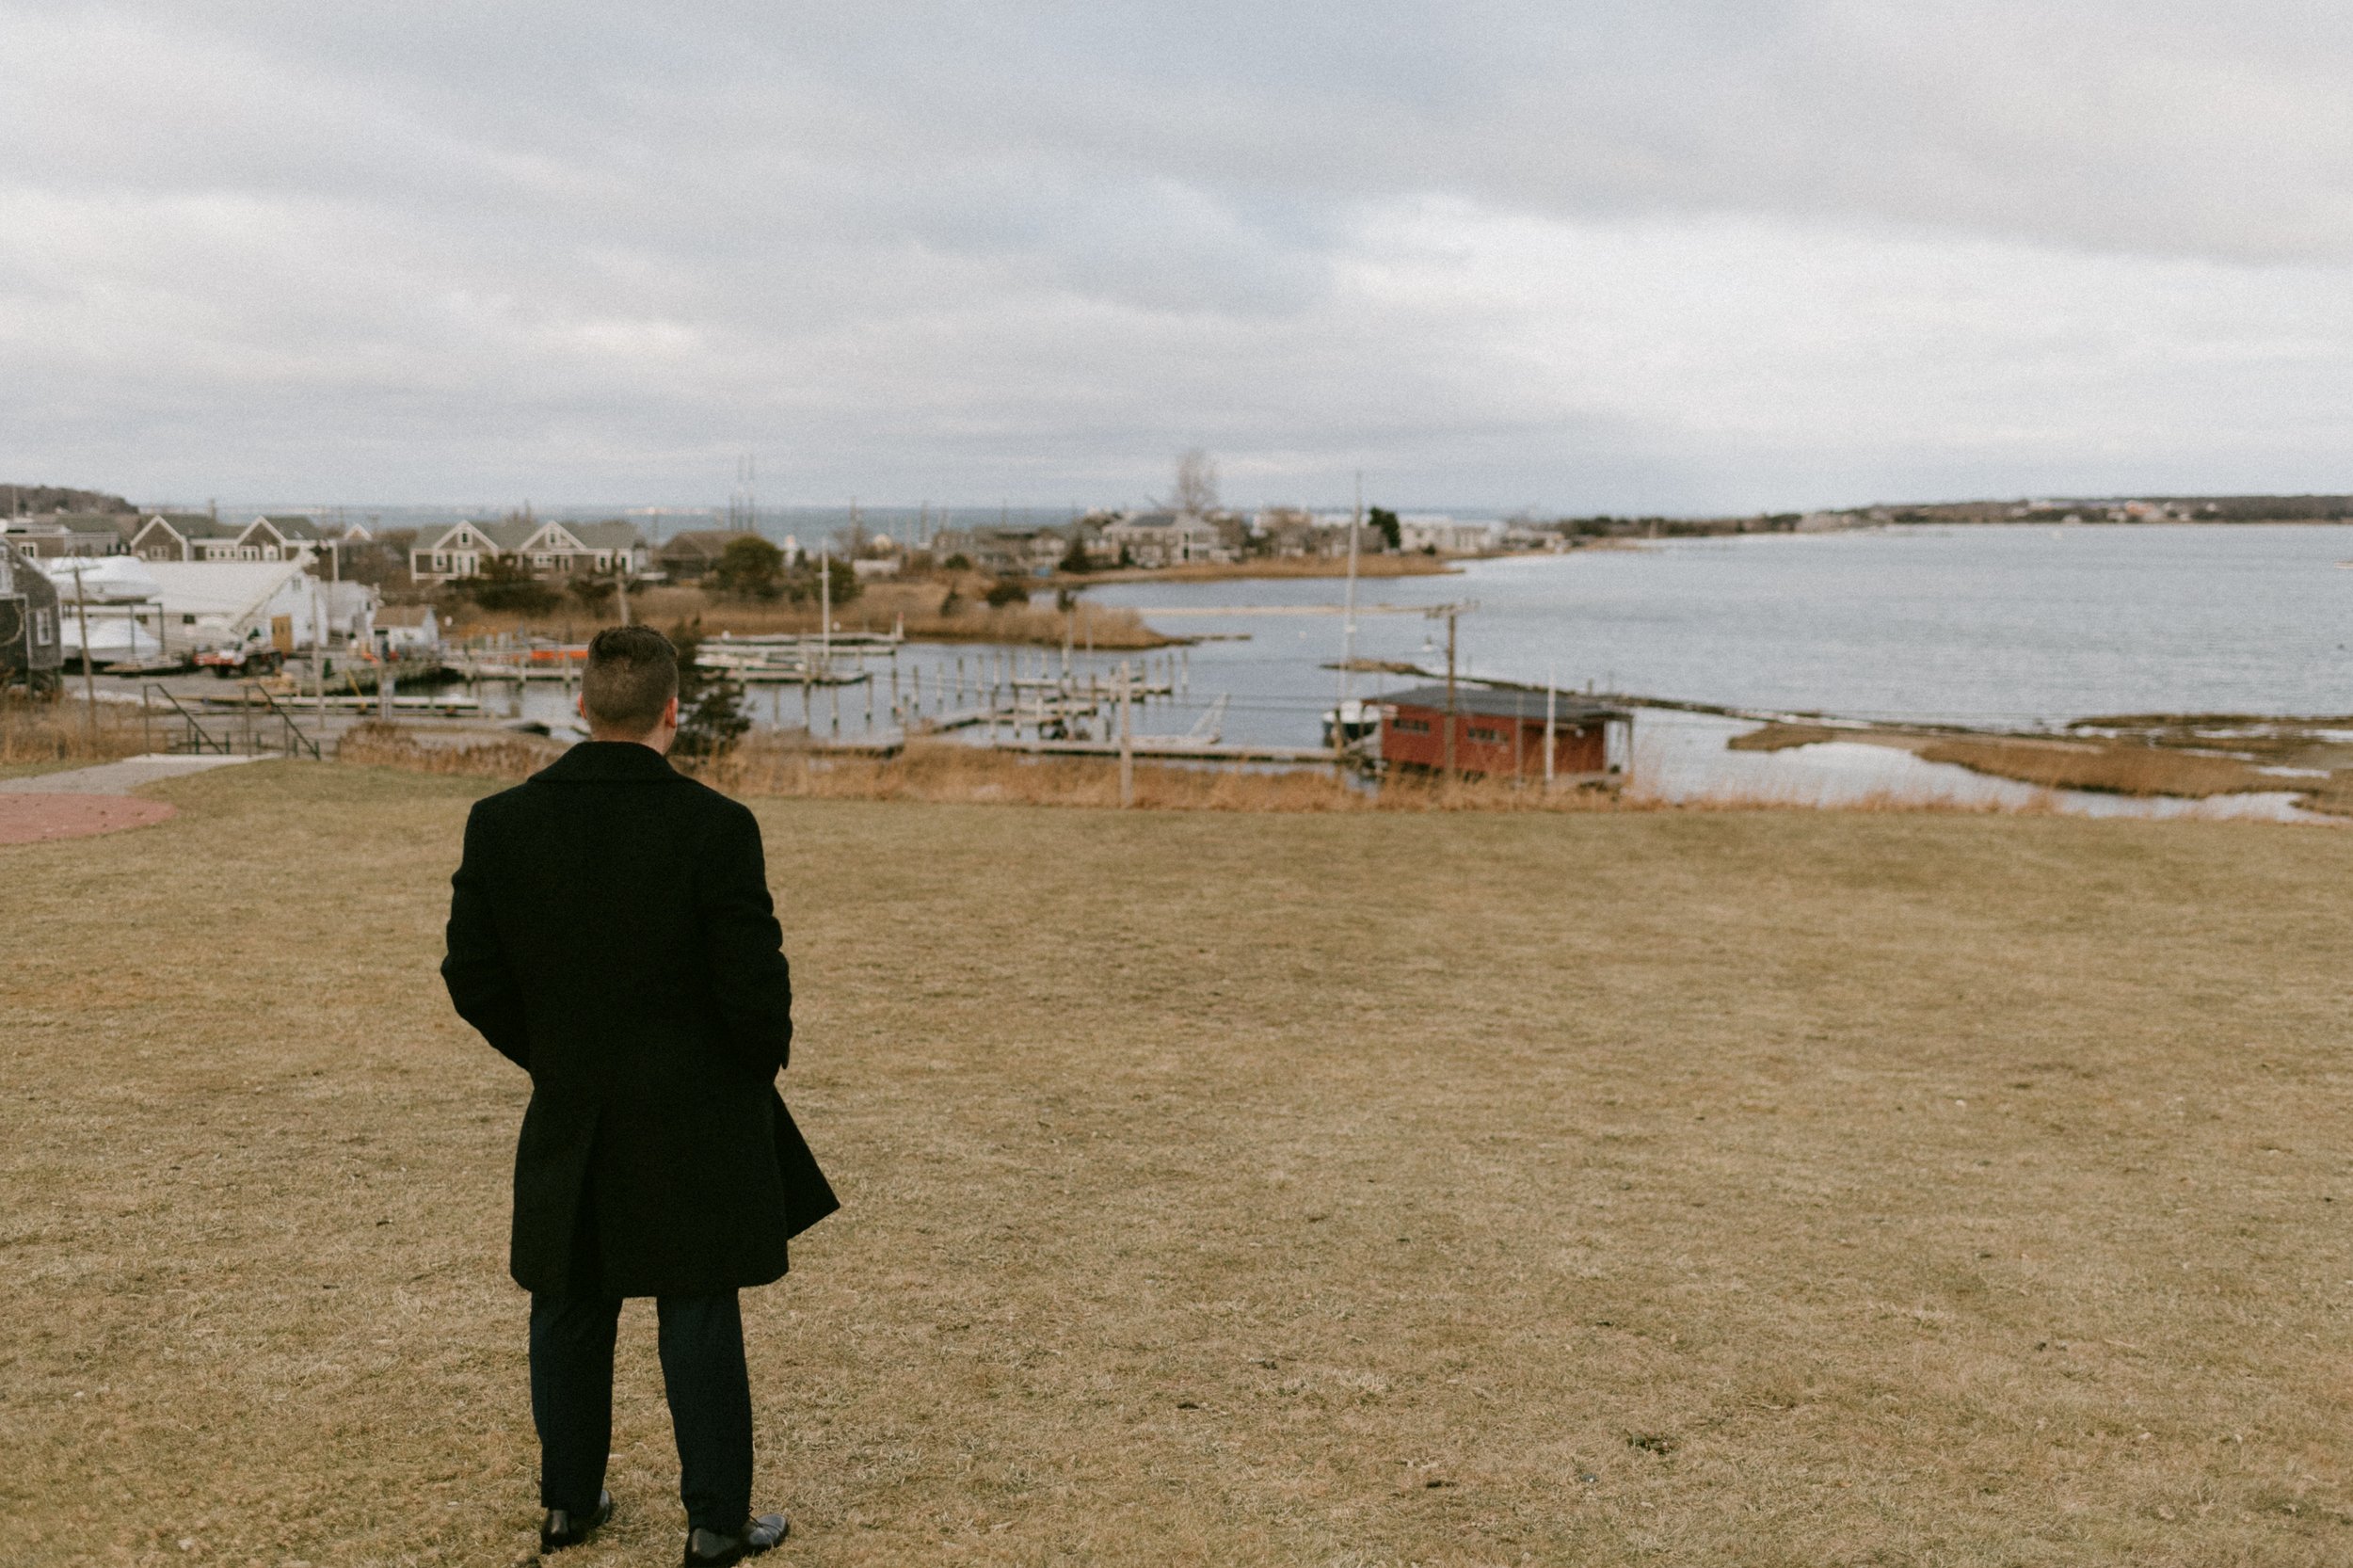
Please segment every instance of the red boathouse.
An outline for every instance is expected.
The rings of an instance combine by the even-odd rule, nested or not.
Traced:
[[[1453,765],[1461,774],[1543,780],[1545,775],[1545,755],[1547,694],[1542,691],[1484,688],[1457,683],[1452,699]],[[1622,781],[1631,754],[1632,715],[1628,711],[1563,693],[1552,695],[1554,776],[1556,782],[1595,783]],[[1434,772],[1446,768],[1449,699],[1446,686],[1433,685],[1381,696],[1381,757],[1387,767]]]

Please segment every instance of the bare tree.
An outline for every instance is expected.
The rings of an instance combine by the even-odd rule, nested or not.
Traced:
[[[1205,517],[1220,509],[1216,462],[1205,449],[1194,447],[1181,454],[1177,460],[1174,488],[1167,504],[1173,511]]]

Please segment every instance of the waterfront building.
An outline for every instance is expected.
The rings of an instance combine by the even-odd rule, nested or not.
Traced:
[[[241,523],[208,513],[157,513],[148,515],[132,535],[128,553],[150,562],[268,562],[303,560],[315,551],[327,536],[312,517],[289,514],[261,515]]]
[[[1109,552],[1140,567],[1159,568],[1196,561],[1229,561],[1236,557],[1217,524],[1201,516],[1191,512],[1157,511],[1124,516],[1102,528],[1102,539]]]
[[[1406,552],[1426,552],[1445,556],[1480,554],[1493,547],[1496,531],[1491,523],[1465,522],[1447,516],[1427,514],[1401,514],[1400,518],[1400,550]]]
[[[414,659],[438,657],[440,646],[440,628],[436,610],[430,604],[383,605],[375,610],[373,628],[377,655],[388,658]]]
[[[1452,764],[1459,774],[1542,780],[1545,775],[1545,749],[1547,694],[1540,690],[1485,688],[1457,682],[1450,704],[1445,685],[1420,687],[1381,696],[1381,756],[1385,766],[1435,773],[1448,765],[1447,731],[1453,729]],[[1556,781],[1600,782],[1622,777],[1631,754],[1632,715],[1629,711],[1565,693],[1553,694],[1553,775]]]
[[[645,573],[652,563],[648,545],[635,524],[623,520],[576,523],[526,517],[490,521],[467,520],[421,531],[411,550],[411,578],[420,583],[449,582],[478,575],[493,561],[507,560],[536,578],[568,578],[577,575],[606,575],[624,568],[632,577]]]
[[[0,687],[21,683],[33,692],[54,691],[59,682],[62,659],[62,634],[58,595],[54,584],[26,552],[11,539],[0,541]]]
[[[696,583],[714,568],[728,541],[744,536],[744,530],[696,530],[679,533],[663,541],[653,555],[654,564],[670,582]]]
[[[116,556],[128,552],[130,532],[140,520],[136,513],[73,512],[60,511],[43,515],[12,518],[0,526],[21,552],[40,558]]]

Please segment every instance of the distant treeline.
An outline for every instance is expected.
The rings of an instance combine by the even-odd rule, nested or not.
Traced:
[[[1611,516],[1568,517],[1537,526],[1546,531],[1584,539],[1699,536],[1748,533],[1782,533],[1892,524],[2014,523],[2060,521],[2150,523],[2189,521],[2221,523],[2353,521],[2353,495],[2300,495],[2169,496],[1996,500],[1878,505],[1812,513],[1782,513],[1710,518]]]
[[[1996,522],[2055,520],[2073,516],[2084,521],[2191,521],[2232,522],[2353,520],[2353,494],[2182,496],[2153,495],[2128,497],[2045,499],[1885,505],[1857,510],[1853,515],[1875,521],[1908,522]]]
[[[133,514],[138,510],[130,501],[119,495],[80,488],[53,486],[0,484],[0,516],[60,512]]]
[[[1558,520],[1547,528],[1573,538],[1689,537],[1739,533],[1784,533],[1797,531],[1803,514],[1786,513],[1724,518],[1620,517],[1607,514]],[[1857,521],[1868,520],[1857,514]]]

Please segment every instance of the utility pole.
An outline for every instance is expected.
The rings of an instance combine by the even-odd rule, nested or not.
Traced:
[[[1446,707],[1444,739],[1444,776],[1447,786],[1450,791],[1456,783],[1456,718],[1457,697],[1456,686],[1457,615],[1450,605],[1446,616],[1448,631],[1447,648]]]
[[[629,547],[624,546],[618,555],[616,584],[619,624],[625,627],[631,624],[631,619],[627,584],[630,567]]]
[[[315,710],[322,744],[326,736],[325,667],[328,635],[328,617],[334,614],[335,590],[340,584],[340,539],[324,541],[330,558],[330,584],[324,588],[325,605],[319,612],[315,628],[316,643]]]
[[[86,696],[86,727],[91,748],[95,750],[97,729],[94,687],[94,664],[88,628],[86,585],[82,575],[86,568],[78,556],[72,568],[75,585],[76,608],[81,646]],[[29,694],[31,683],[31,663],[27,660],[27,688]]]
[[[1547,679],[1545,718],[1544,736],[1544,779],[1547,795],[1551,792],[1556,781],[1557,669],[1548,668]]]
[[[312,578],[313,618],[314,712],[322,740],[325,736],[326,719],[325,677],[328,607],[326,584],[319,584]],[[298,702],[298,686],[290,699],[289,707]],[[291,739],[287,742],[291,757],[294,744]]]
[[[820,647],[821,667],[829,672],[830,649],[830,582],[829,545],[821,543],[820,572],[821,604],[821,631]]]
[[[1119,712],[1120,724],[1119,776],[1121,808],[1128,808],[1133,806],[1133,763],[1131,716],[1131,666],[1129,661],[1123,661],[1120,667]]]
[[[1447,625],[1446,713],[1443,745],[1443,766],[1445,779],[1450,788],[1456,781],[1457,650],[1457,619],[1461,615],[1479,609],[1478,601],[1472,600],[1433,605],[1424,612],[1428,618],[1443,618]]]
[[[1353,661],[1353,641],[1355,633],[1359,536],[1363,523],[1362,470],[1357,470],[1355,479],[1355,497],[1349,539],[1344,631],[1343,681],[1342,697],[1344,703],[1350,693],[1350,677]]]

